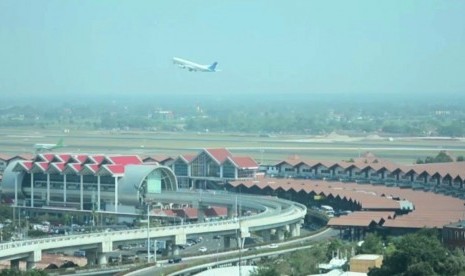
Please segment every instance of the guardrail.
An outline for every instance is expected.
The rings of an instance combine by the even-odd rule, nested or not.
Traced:
[[[264,200],[268,201],[263,205],[267,205],[264,212],[254,215],[240,218],[209,222],[171,226],[152,227],[149,231],[149,237],[156,238],[171,237],[177,235],[186,235],[240,230],[245,227],[254,230],[266,229],[297,222],[305,217],[306,211],[306,207],[300,204],[275,198],[252,197],[257,201]],[[0,244],[0,259],[8,259],[8,257],[39,251],[58,248],[84,246],[111,243],[106,247],[107,251],[111,251],[113,242],[131,240],[147,239],[147,228],[140,228],[138,229],[80,234],[9,242]],[[272,210],[269,206],[276,207]]]

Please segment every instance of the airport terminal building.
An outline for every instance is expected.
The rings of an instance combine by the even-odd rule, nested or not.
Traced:
[[[225,148],[218,149],[204,149],[196,155],[181,155],[176,158],[161,158],[160,163],[154,158],[146,158],[142,159],[136,155],[73,154],[69,153],[46,153],[38,154],[29,160],[19,159],[12,160],[4,170],[2,184],[3,200],[23,208],[39,208],[59,211],[68,210],[88,212],[93,211],[132,215],[144,213],[147,200],[155,204],[157,195],[163,191],[175,191],[179,189],[213,188],[232,180],[247,180],[255,178],[258,170],[258,165],[252,158],[234,156]]]
[[[120,213],[133,213],[144,204],[144,202],[164,190],[177,190],[177,180],[172,170],[168,167],[157,164],[144,164],[137,155],[97,155],[75,154],[59,154],[47,153],[37,155],[31,160],[17,160],[9,164],[4,173],[2,182],[3,196],[17,206],[28,207],[36,207],[62,209],[69,209],[81,211],[90,210]]]

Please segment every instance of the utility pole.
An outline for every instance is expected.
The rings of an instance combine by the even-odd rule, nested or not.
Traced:
[[[148,201],[147,204],[147,263],[150,263],[150,206]],[[156,251],[155,254],[156,256]]]
[[[147,263],[150,263],[151,258],[150,249],[151,246],[150,241],[150,202],[147,202]],[[157,255],[156,257],[157,251],[157,241],[155,238],[154,243],[154,254],[153,256],[155,264],[157,260]]]

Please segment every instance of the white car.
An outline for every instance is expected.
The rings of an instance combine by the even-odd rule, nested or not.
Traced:
[[[201,247],[197,250],[201,252],[206,252],[207,250],[207,248],[205,247]]]
[[[274,243],[267,246],[270,248],[278,248],[278,245]]]

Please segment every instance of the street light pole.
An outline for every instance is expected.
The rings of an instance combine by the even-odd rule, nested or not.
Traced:
[[[147,203],[147,263],[150,263],[150,232],[149,234],[150,228],[150,213],[149,207],[150,209],[149,203]],[[155,253],[156,255],[156,252]]]

